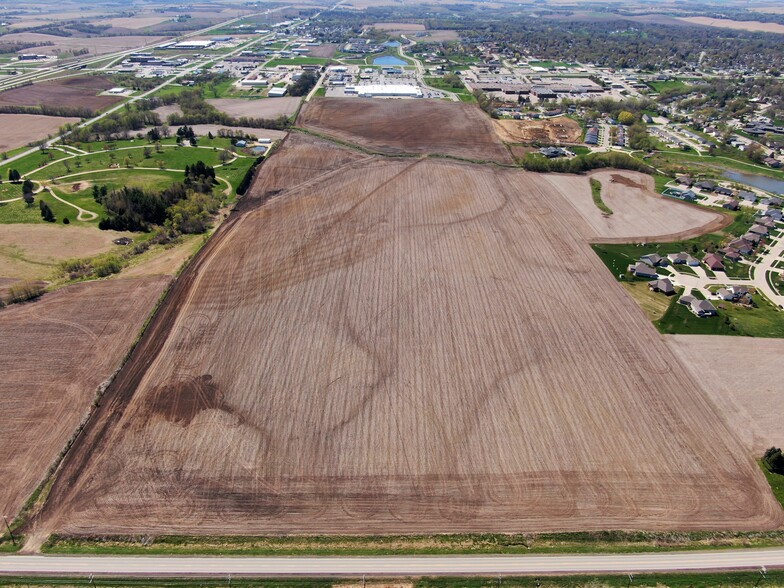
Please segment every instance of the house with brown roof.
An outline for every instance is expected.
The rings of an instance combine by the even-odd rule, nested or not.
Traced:
[[[703,258],[703,262],[710,270],[715,271],[721,271],[725,270],[723,262],[721,258],[718,254],[714,253],[709,253]]]

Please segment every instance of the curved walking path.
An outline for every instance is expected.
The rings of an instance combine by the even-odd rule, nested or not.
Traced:
[[[244,577],[297,575],[302,576],[439,576],[478,575],[482,576],[593,573],[625,573],[726,570],[731,569],[757,570],[784,567],[784,548],[626,554],[439,556],[311,556],[277,557],[131,556],[10,555],[0,556],[0,574],[35,575],[97,575],[154,577],[158,576],[205,577],[231,574]]]
[[[99,217],[99,215],[91,211],[82,208],[58,196],[49,186],[45,186],[46,191],[54,198],[60,202],[69,206],[77,210],[78,214],[76,220],[85,222],[95,220]]]

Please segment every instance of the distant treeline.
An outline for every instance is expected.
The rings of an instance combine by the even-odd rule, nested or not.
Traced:
[[[50,41],[42,42],[9,41],[0,41],[0,53],[6,54],[15,53],[29,49],[34,48],[50,46],[54,46],[54,43]]]
[[[93,116],[93,110],[82,107],[42,105],[29,106],[9,105],[0,105],[0,113],[5,114],[33,114],[60,117],[70,117],[87,118]]]

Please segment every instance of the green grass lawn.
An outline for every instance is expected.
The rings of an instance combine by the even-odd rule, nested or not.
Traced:
[[[543,60],[545,61],[530,61],[529,64],[531,66],[548,68],[561,67],[576,67],[578,64],[569,63],[560,61]]]
[[[714,317],[701,318],[694,315],[683,305],[673,300],[664,316],[658,321],[654,323],[661,332],[667,334],[694,334],[727,335],[784,338],[784,313],[777,310],[775,306],[759,294],[753,297],[758,307],[750,308],[714,299],[710,301],[717,308],[718,316]]]
[[[71,222],[75,222],[78,211],[52,197],[48,192],[43,191],[34,195],[35,201],[30,207],[23,201],[17,201],[10,203],[0,205],[0,224],[24,224],[41,223],[45,222],[41,216],[39,205],[39,201],[42,200],[46,202],[52,210],[55,215],[57,223],[62,223],[63,218],[68,217]],[[59,191],[57,195],[64,196]]]
[[[661,92],[675,89],[679,90],[688,90],[689,86],[683,82],[679,80],[669,80],[665,81],[652,81],[646,83],[655,91],[661,93]]]
[[[774,495],[784,508],[784,475],[771,472],[767,468],[762,462],[762,460],[757,460],[770,485]]]
[[[274,59],[268,62],[267,67],[273,68],[279,66],[306,65],[324,65],[332,61],[331,59],[314,57],[294,57],[290,58],[282,58]]]
[[[138,147],[130,149],[119,149],[107,152],[93,153],[74,157],[64,161],[59,161],[47,167],[35,171],[28,174],[30,178],[46,180],[53,177],[58,178],[65,175],[78,174],[93,170],[109,169],[114,163],[126,169],[126,159],[134,167],[161,167],[179,170],[200,160],[208,165],[213,166],[220,163],[218,150],[187,147],[163,147],[160,153],[153,148],[143,143],[138,143]],[[144,147],[148,147],[150,151],[149,157],[144,157]]]
[[[316,91],[314,95],[314,96],[321,97],[325,97],[326,95],[327,89],[324,87],[319,87]]]
[[[602,199],[601,193],[602,191],[602,186],[600,181],[590,177],[590,183],[592,194],[592,198],[594,203],[599,210],[606,215],[612,215],[613,211],[606,205]]]
[[[425,77],[424,80],[426,84],[434,88],[441,90],[457,93],[463,93],[468,92],[463,84],[461,84],[458,86],[454,86],[448,83],[441,77]]]
[[[663,153],[657,153],[647,160],[652,165],[659,169],[666,171],[671,171],[676,174],[685,173],[696,175],[703,173],[708,169],[721,171],[727,169],[767,176],[784,180],[784,172],[770,168],[755,165],[745,162],[733,157],[725,156],[698,155],[694,153],[687,153],[678,151]]]

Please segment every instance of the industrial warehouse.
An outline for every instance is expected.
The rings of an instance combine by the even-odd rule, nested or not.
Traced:
[[[369,85],[346,86],[344,91],[346,95],[355,94],[361,97],[395,97],[418,98],[424,97],[422,91],[419,87],[411,85],[391,84],[367,84]]]

